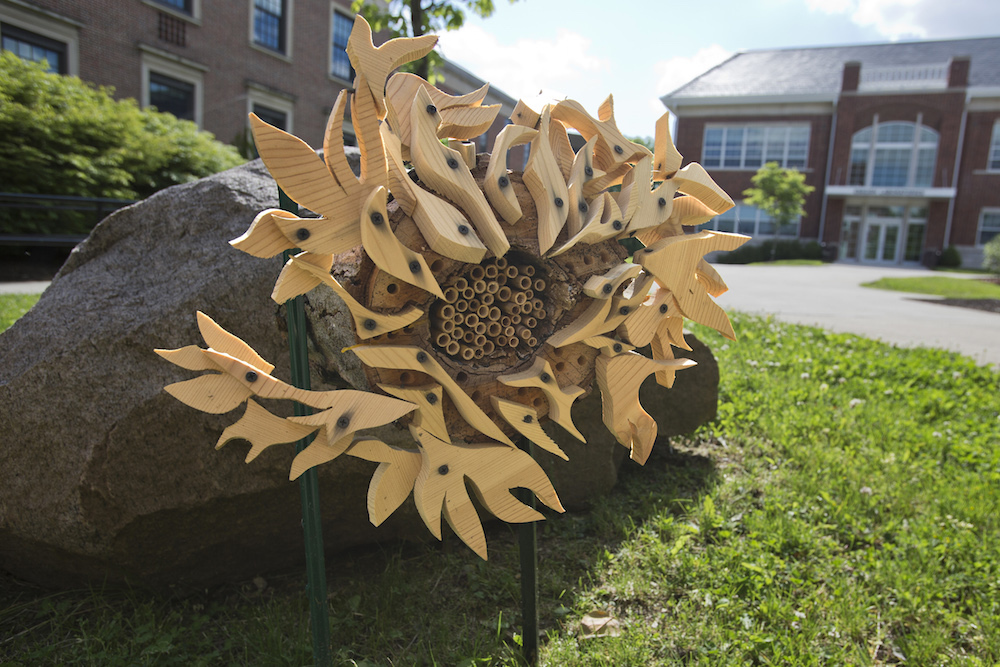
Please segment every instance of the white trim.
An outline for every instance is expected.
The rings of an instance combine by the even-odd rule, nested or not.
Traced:
[[[1000,173],[1000,119],[994,121],[994,123],[987,151],[987,156],[986,173]],[[994,152],[996,153],[995,157],[997,163],[997,167],[992,167],[991,164]]]
[[[247,83],[247,115],[251,113],[255,104],[281,112],[286,115],[286,123],[285,132],[294,133],[294,98],[289,95],[283,94],[253,83]]]
[[[773,121],[775,122],[723,123],[706,123],[703,130],[701,164],[707,168],[731,171],[756,171],[766,163],[775,160],[768,160],[767,150],[769,146],[767,130],[775,129],[784,130],[784,136],[781,141],[782,155],[778,162],[782,168],[792,168],[801,171],[808,170],[810,148],[812,137],[812,128],[810,122],[798,121]],[[806,129],[805,153],[802,166],[788,166],[791,138],[791,130]],[[761,150],[761,164],[756,166],[744,166],[747,158],[748,129],[760,129],[764,130],[760,146]],[[731,129],[741,131],[739,166],[725,166],[726,158],[727,138]],[[710,164],[706,157],[707,133],[712,130],[722,129],[722,139],[718,164]]]
[[[661,97],[660,99],[664,105],[671,109],[686,106],[737,106],[754,105],[769,106],[793,104],[827,103],[835,104],[839,98],[838,93],[816,93],[785,95],[708,96],[674,97],[667,95]]]
[[[194,85],[194,121],[198,127],[202,128],[204,102],[204,90],[203,73],[209,69],[203,65],[194,62],[145,45],[140,44],[141,60],[141,105],[144,109],[150,105],[149,95],[150,75],[151,71]]]
[[[846,185],[828,185],[825,192],[831,196],[895,198],[911,199],[916,198],[939,199],[948,199],[956,196],[956,189],[940,187],[927,188],[913,187],[877,187]]]
[[[202,24],[201,20],[202,12],[201,13],[202,0],[192,0],[192,13],[189,14],[155,0],[140,0],[145,4],[157,10],[198,26]]]
[[[1000,207],[983,207],[981,210],[975,236],[975,248],[983,248],[986,244],[979,243],[980,235],[983,230],[983,224],[986,214],[996,214],[1000,217]]]
[[[333,41],[335,20],[334,15],[338,14],[348,19],[353,24],[356,14],[345,8],[334,0],[330,0],[330,16],[328,38],[327,61],[326,66],[327,74],[330,80],[347,87],[353,87],[353,82],[348,79],[334,75],[331,70],[332,66],[334,46]]]
[[[0,25],[7,23],[16,27],[65,44],[66,48],[66,74],[74,76],[79,76],[79,23],[50,12],[28,7],[15,6],[5,3],[0,5]]]
[[[255,4],[254,0],[249,0],[249,44],[254,49],[290,63],[293,61],[293,38],[294,0],[284,0],[286,17],[284,15],[285,39],[285,48],[284,52],[276,51],[259,44],[255,41],[254,28],[254,24]]]

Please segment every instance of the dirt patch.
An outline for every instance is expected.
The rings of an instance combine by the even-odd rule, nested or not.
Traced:
[[[923,302],[943,305],[991,312],[1000,314],[1000,300],[996,299],[955,299],[945,298],[943,299],[915,299]]]

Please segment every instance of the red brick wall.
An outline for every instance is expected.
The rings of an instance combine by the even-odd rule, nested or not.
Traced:
[[[986,172],[989,147],[994,125],[1000,118],[1000,110],[994,111],[972,112],[968,113],[960,175],[952,228],[952,243],[956,245],[975,245],[981,211],[985,207],[1000,208],[1000,172]]]
[[[709,117],[679,117],[675,133],[675,144],[684,158],[684,164],[701,161],[705,124],[725,124],[738,125],[754,123],[808,123],[810,127],[810,142],[805,175],[807,184],[817,188],[807,199],[804,206],[806,213],[802,221],[799,235],[803,238],[818,238],[823,188],[826,177],[826,158],[830,137],[831,117],[823,115],[796,115],[780,117],[770,116],[720,116]],[[735,169],[709,168],[709,174],[738,204],[742,199],[742,191],[752,186],[751,179],[756,169]]]

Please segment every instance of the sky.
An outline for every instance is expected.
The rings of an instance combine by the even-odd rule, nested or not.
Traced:
[[[516,99],[523,99],[537,111],[545,101],[574,98],[596,117],[599,104],[611,93],[614,97],[617,126],[627,136],[653,136],[656,121],[666,110],[659,98],[741,51],[763,49],[990,36],[1000,35],[1000,0],[688,0],[681,2],[661,0],[495,0],[496,12],[484,20],[468,12],[462,29],[441,34],[439,44],[442,54]]]

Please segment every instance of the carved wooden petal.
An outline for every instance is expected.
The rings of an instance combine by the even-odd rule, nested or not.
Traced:
[[[243,418],[225,429],[216,444],[216,449],[219,449],[234,439],[244,439],[252,445],[245,459],[248,464],[271,445],[295,442],[304,438],[315,431],[316,427],[297,424],[273,414],[250,398]]]
[[[275,218],[282,218],[286,220],[297,220],[298,216],[286,211],[278,209],[267,209],[257,215],[251,225],[243,235],[230,241],[230,245],[252,256],[263,258],[270,258],[285,250],[289,250],[296,247],[287,237],[277,223]]]
[[[498,376],[498,381],[511,387],[536,387],[544,392],[549,404],[550,418],[572,435],[581,441],[586,442],[585,438],[579,431],[572,422],[571,409],[573,403],[584,393],[583,389],[575,385],[570,385],[564,388],[559,386],[548,362],[543,357],[536,357],[532,366],[528,369],[519,373]]]
[[[523,436],[541,448],[568,461],[568,456],[544,431],[539,422],[537,412],[532,407],[511,401],[505,400],[495,395],[490,397],[495,410]]]
[[[367,499],[369,518],[373,525],[378,526],[404,502],[413,488],[422,464],[421,452],[390,446],[376,439],[355,440],[345,452],[349,456],[380,463],[370,482]]]

